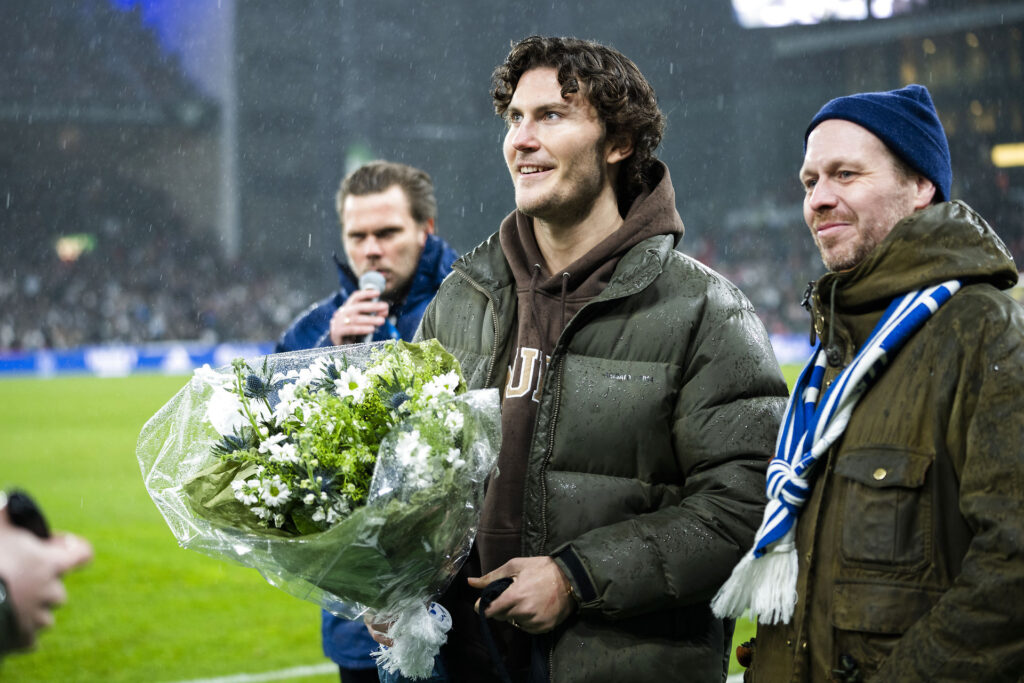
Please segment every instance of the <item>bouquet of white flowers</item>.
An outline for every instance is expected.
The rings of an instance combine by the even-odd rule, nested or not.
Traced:
[[[147,489],[181,546],[257,569],[273,585],[350,619],[370,610],[377,620],[393,622],[389,634],[395,644],[381,654],[386,667],[412,677],[426,676],[449,628],[428,613],[429,600],[442,592],[467,556],[478,524],[484,481],[495,463],[500,442],[500,419],[497,390],[467,391],[457,361],[434,340],[415,344],[395,342],[275,354],[251,364],[241,360],[218,370],[205,367],[144,426],[136,449]]]

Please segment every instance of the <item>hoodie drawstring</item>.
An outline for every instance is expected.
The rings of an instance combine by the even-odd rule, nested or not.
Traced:
[[[541,273],[541,265],[538,263],[534,263],[532,270],[529,293],[530,293],[530,313],[534,328],[539,332],[542,328],[539,323],[537,317],[536,292],[536,285]]]
[[[562,275],[561,298],[561,310],[559,331],[564,330],[566,323],[565,316],[566,318],[566,310],[567,288],[570,275],[568,272],[563,272]]]

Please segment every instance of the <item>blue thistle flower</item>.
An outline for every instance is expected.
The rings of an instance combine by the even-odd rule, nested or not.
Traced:
[[[249,374],[246,378],[245,387],[244,391],[246,396],[250,398],[266,398],[269,392],[270,388],[267,382],[255,374]]]

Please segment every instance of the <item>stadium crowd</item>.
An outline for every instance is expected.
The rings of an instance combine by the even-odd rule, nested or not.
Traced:
[[[110,132],[136,125],[134,137],[145,139],[158,126],[185,130],[201,123],[202,113],[215,111],[182,70],[175,54],[161,49],[155,30],[145,24],[139,3],[122,10],[107,0],[85,0],[75,3],[39,3],[17,0],[7,8],[10,20],[0,25],[0,118],[5,136],[0,154],[0,350],[26,350],[112,343],[140,343],[167,340],[270,340],[310,298],[302,282],[289,282],[285,272],[269,273],[252,264],[226,262],[210,228],[185,224],[166,192],[143,185],[118,172],[118,149],[76,144],[90,126],[116,141]],[[46,147],[55,136],[60,154]]]
[[[24,174],[14,181],[4,221],[15,228],[0,254],[0,350],[27,350],[113,343],[142,343],[174,340],[225,341],[269,341],[276,338],[292,318],[314,298],[313,283],[284,269],[244,262],[227,262],[210,230],[194,230],[175,214],[168,196],[109,172],[104,174],[66,169],[60,183],[47,184],[43,179]],[[808,281],[822,274],[819,256],[801,239],[799,207],[782,209],[768,201],[758,212],[737,212],[726,217],[720,233],[688,235],[683,250],[723,273],[748,295],[771,334],[806,332],[808,316],[799,303]],[[995,224],[1019,264],[1024,256],[1024,222],[1010,212],[991,208],[990,215],[1002,214],[1003,223]],[[59,234],[91,234],[92,250],[87,246],[77,258],[60,260],[54,243]]]
[[[211,232],[190,230],[174,212],[168,197],[159,191],[142,187],[111,172],[99,175],[67,168],[59,184],[28,175],[19,177],[8,191],[4,222],[13,228],[0,257],[0,349],[26,350],[110,343],[141,343],[168,340],[270,340],[277,336],[293,315],[312,298],[301,282],[291,282],[285,272],[270,273],[246,262],[230,263],[223,258]],[[56,245],[60,235],[86,235],[60,258]]]

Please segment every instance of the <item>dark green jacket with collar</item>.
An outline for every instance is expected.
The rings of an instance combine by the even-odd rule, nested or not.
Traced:
[[[797,609],[789,626],[760,626],[749,681],[1019,681],[1024,667],[1024,309],[1002,291],[1017,282],[1017,271],[1007,250],[985,221],[960,201],[932,206],[899,223],[866,261],[849,272],[823,276],[816,284],[812,298],[815,329],[835,362],[824,379],[831,381],[850,362],[894,296],[958,277],[966,284],[910,338],[856,407],[843,437],[829,452],[796,528],[799,571]]]
[[[696,681],[723,681],[729,646],[729,629],[711,615],[708,602],[752,540],[764,502],[764,471],[774,447],[786,390],[765,331],[746,298],[721,276],[675,250],[671,235],[647,238],[624,255],[607,287],[576,314],[563,331],[546,372],[528,464],[524,495],[523,556],[554,555],[582,601],[581,608],[555,631],[547,665],[554,681],[661,681],[680,676]],[[495,236],[457,261],[425,314],[418,337],[439,339],[459,360],[471,388],[505,386],[516,306],[513,276]]]

